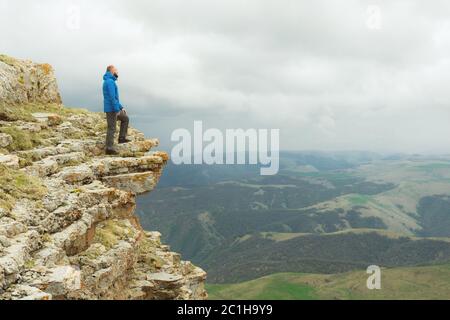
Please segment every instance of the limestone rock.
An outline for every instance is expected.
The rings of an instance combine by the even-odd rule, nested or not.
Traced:
[[[7,167],[14,169],[19,169],[19,157],[15,155],[4,155],[0,154],[0,165],[4,165]]]
[[[178,282],[182,280],[182,276],[178,275],[177,276],[161,272],[162,273],[157,273],[151,274],[147,276],[147,280],[152,281],[156,283],[161,284],[168,286]]]
[[[94,180],[94,176],[91,169],[87,165],[83,164],[82,165],[75,167],[69,167],[64,169],[58,176],[58,177],[62,179],[68,183],[72,184],[80,182],[90,182]]]
[[[40,64],[25,60],[21,60],[9,57],[4,55],[0,55],[0,102],[8,104],[43,103],[52,103],[61,104],[61,99],[53,69],[49,64]]]
[[[19,300],[29,300],[33,301],[40,300],[50,300],[52,299],[52,295],[48,293],[42,291],[37,288],[29,286],[24,285],[20,285],[15,288],[16,292],[15,294],[20,296],[24,296]]]
[[[13,142],[13,137],[12,139],[11,135],[3,133],[0,133],[0,148],[4,148],[8,146]]]
[[[50,126],[56,126],[62,123],[63,121],[62,117],[56,114],[48,113],[33,113],[32,115],[37,121],[46,123]]]
[[[105,115],[81,111],[72,111],[59,105],[60,99],[51,67],[0,56],[0,101],[9,104],[5,109],[0,102],[0,126],[14,127],[23,135],[22,140],[30,140],[12,151],[14,139],[10,135],[0,134],[0,148],[9,147],[6,155],[0,155],[0,164],[10,176],[0,187],[0,295],[0,299],[48,300],[59,299],[205,299],[207,295],[204,286],[206,274],[202,269],[182,260],[180,255],[170,251],[169,246],[161,244],[161,233],[144,231],[135,212],[136,194],[152,191],[155,187],[169,158],[166,152],[149,152],[160,143],[155,139],[147,139],[136,129],[130,128],[128,137],[132,142],[116,146],[121,156],[109,157],[104,152]],[[14,118],[14,109],[18,115]]]
[[[46,159],[36,162],[31,166],[26,168],[24,171],[31,175],[37,176],[40,177],[44,177],[48,176],[57,172],[59,168],[57,161],[54,160],[49,158],[46,158]]]
[[[156,184],[156,180],[155,176],[153,172],[145,172],[141,173],[134,173],[121,175],[111,176],[103,178],[103,182],[107,185],[115,188],[132,192],[136,194],[141,194],[153,190]]]
[[[45,292],[49,293],[54,297],[62,297],[68,293],[72,291],[79,290],[81,287],[81,273],[79,269],[75,267],[71,266],[61,266],[53,269],[50,274],[48,278],[48,283],[45,287]]]

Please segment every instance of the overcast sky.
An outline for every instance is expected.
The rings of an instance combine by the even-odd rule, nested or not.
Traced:
[[[122,101],[132,116],[133,125],[150,135],[159,137],[168,149],[171,130],[182,127],[193,129],[193,120],[203,120],[206,127],[229,128],[281,128],[281,149],[364,150],[393,152],[450,153],[450,1],[396,0],[346,1],[254,0],[180,0],[122,1],[0,0],[0,53],[52,64],[56,70],[65,105],[86,107],[97,112],[102,110],[101,83],[106,64],[115,64],[120,70],[119,83]]]

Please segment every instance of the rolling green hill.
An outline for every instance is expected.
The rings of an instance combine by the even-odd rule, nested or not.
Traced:
[[[383,267],[393,267],[412,266],[450,262],[450,241],[442,239],[437,240],[406,237],[373,230],[364,230],[357,231],[348,231],[321,235],[313,234],[304,234],[283,238],[276,234],[274,238],[269,233],[246,236],[232,243],[225,244],[207,258],[203,265],[208,271],[208,282],[213,283],[236,283],[279,272],[295,272],[332,274],[355,270],[364,270],[369,266],[374,264]]]
[[[287,152],[280,155],[281,170],[277,176],[261,177],[256,166],[169,166],[164,174],[159,188],[154,193],[138,198],[137,212],[145,229],[161,231],[172,248],[208,271],[208,281],[212,283],[227,283],[240,282],[271,274],[286,272],[297,272],[319,274],[332,274],[365,269],[370,263],[392,268],[418,266],[449,261],[450,213],[450,156],[432,157],[400,155],[385,157],[376,154],[361,152],[326,153],[322,152]]]
[[[392,189],[395,185],[391,183],[373,182],[346,172],[326,172],[319,174],[296,174],[286,173],[271,177],[256,176],[233,180],[208,183],[201,185],[188,185],[159,188],[147,196],[139,197],[137,211],[145,228],[157,228],[166,236],[165,240],[176,250],[181,251],[186,258],[200,263],[221,245],[242,235],[260,232],[328,233],[350,228],[368,228],[387,229],[386,224],[378,217],[362,216],[359,206],[347,208],[330,208],[319,210],[311,206],[327,201],[331,201],[345,195],[360,194],[369,197]]]
[[[333,275],[327,275],[292,273],[275,274],[257,279],[236,284],[207,285],[210,300],[220,300],[224,299],[235,300],[262,299],[299,300],[332,299],[358,299],[362,300],[403,299],[433,299],[446,300],[450,299],[450,264],[433,266],[404,268],[383,269],[381,278],[382,288],[378,290],[368,290],[366,286],[367,274],[363,271],[358,271]]]

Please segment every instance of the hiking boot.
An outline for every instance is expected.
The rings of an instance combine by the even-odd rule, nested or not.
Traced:
[[[119,153],[117,150],[113,149],[106,149],[105,152],[106,155],[118,155]]]
[[[125,138],[123,139],[119,139],[118,142],[119,144],[123,144],[128,143],[133,141],[130,140]]]

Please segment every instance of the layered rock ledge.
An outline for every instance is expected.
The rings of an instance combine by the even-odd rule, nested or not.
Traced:
[[[161,242],[159,232],[144,232],[135,213],[135,195],[153,190],[157,184],[168,158],[165,152],[150,152],[159,142],[155,139],[146,139],[142,133],[130,128],[130,142],[119,146],[120,155],[116,157],[104,156],[105,121],[104,115],[62,106],[51,67],[0,56],[0,207],[0,299],[30,299],[37,300],[60,299],[205,299],[207,295],[204,286],[206,272],[186,261]]]

